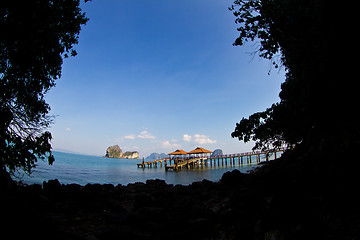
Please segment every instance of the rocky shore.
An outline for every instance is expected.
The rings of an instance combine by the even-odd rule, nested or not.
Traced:
[[[18,186],[3,174],[0,180],[0,197],[2,209],[3,234],[14,235],[20,239],[32,237],[39,239],[265,239],[269,240],[292,239],[360,239],[360,198],[356,187],[358,182],[357,171],[352,167],[335,164],[330,158],[300,159],[285,153],[282,158],[260,168],[249,174],[243,174],[236,170],[224,174],[219,182],[211,182],[206,180],[195,182],[188,186],[166,184],[163,180],[148,180],[144,183],[127,184],[127,186],[106,184],[89,184],[82,186],[74,184],[62,185],[56,180],[50,180],[42,185]]]

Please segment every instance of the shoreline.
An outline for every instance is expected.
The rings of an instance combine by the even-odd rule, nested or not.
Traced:
[[[236,168],[245,173],[258,165],[224,166],[199,166],[198,168],[184,169],[175,173],[165,171],[164,167],[155,167],[142,169],[136,167],[136,160],[128,159],[119,159],[97,157],[87,158],[87,156],[78,155],[64,156],[59,154],[56,161],[53,166],[49,166],[44,162],[40,162],[38,167],[34,170],[33,174],[29,177],[25,175],[22,181],[26,184],[38,184],[42,185],[43,181],[57,178],[63,184],[68,184],[75,183],[83,186],[89,183],[96,183],[105,184],[110,183],[115,185],[119,184],[126,185],[129,183],[144,182],[148,179],[161,179],[165,180],[167,184],[181,184],[188,185],[195,181],[200,181],[203,179],[207,179],[211,181],[219,181],[221,177],[226,171],[230,171]]]
[[[356,170],[345,175],[328,161],[326,167],[323,160],[311,163],[317,167],[306,167],[304,160],[288,159],[278,159],[248,174],[243,174],[236,170],[224,174],[219,182],[213,182],[206,180],[195,182],[187,186],[167,184],[162,180],[148,180],[144,183],[129,184],[125,186],[106,184],[88,184],[84,186],[73,184],[63,185],[55,180],[51,180],[42,185],[17,186],[8,181],[1,180],[1,204],[6,207],[2,216],[6,229],[15,231],[19,228],[21,237],[34,237],[42,239],[113,239],[117,238],[130,239],[240,239],[352,239],[360,233],[360,208],[358,204],[360,198],[349,181],[357,179]]]

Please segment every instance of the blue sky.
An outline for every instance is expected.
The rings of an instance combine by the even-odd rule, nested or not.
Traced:
[[[52,145],[55,150],[63,150],[94,155],[104,155],[106,148],[117,143],[124,151],[139,151],[140,155],[145,157],[153,152],[170,152],[179,148],[189,151],[199,146],[213,150],[220,147],[226,153],[236,153],[250,150],[253,145],[242,143],[230,136],[235,127],[235,123],[255,112],[262,111],[278,100],[281,83],[284,79],[284,72],[272,69],[268,61],[251,54],[257,50],[257,43],[250,43],[241,47],[233,47],[232,43],[238,35],[236,29],[235,18],[227,8],[233,3],[228,0],[184,0],[180,1],[170,0],[135,1],[131,0],[110,0],[104,1],[94,0],[81,6],[90,20],[81,32],[77,49],[78,55],[73,58],[65,59],[61,78],[47,96],[47,100],[52,109],[51,114],[56,116],[55,123],[50,129],[53,135]]]

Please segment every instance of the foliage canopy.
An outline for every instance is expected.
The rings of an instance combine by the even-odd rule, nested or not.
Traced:
[[[88,20],[79,8],[80,0],[38,1],[34,0],[22,1],[5,0],[0,3],[0,132],[0,170],[13,172],[21,168],[29,174],[39,158],[43,159],[47,158],[50,165],[55,160],[51,152],[51,133],[46,130],[52,122],[52,117],[48,115],[50,108],[43,97],[55,84],[55,79],[60,79],[63,59],[77,54],[74,47],[78,42],[78,38],[81,28]]]
[[[260,41],[258,52],[261,57],[268,59],[277,67],[282,66],[286,71],[286,79],[282,85],[279,96],[281,100],[262,112],[256,113],[247,118],[243,118],[236,126],[231,136],[247,142],[251,140],[256,142],[254,149],[269,149],[279,147],[283,145],[294,146],[301,143],[315,145],[319,148],[336,145],[343,149],[359,139],[359,128],[352,108],[355,104],[353,97],[355,82],[341,76],[342,67],[332,60],[332,56],[336,54],[339,43],[333,40],[340,34],[336,30],[341,29],[341,19],[334,20],[335,6],[324,0],[236,0],[230,8],[236,18],[235,22],[240,25],[237,30],[241,33],[233,45],[242,45],[249,41]]]

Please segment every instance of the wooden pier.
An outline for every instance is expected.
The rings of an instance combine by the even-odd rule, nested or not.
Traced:
[[[161,159],[145,162],[144,163],[144,158],[142,162],[143,163],[138,163],[137,165],[138,167],[142,167],[144,168],[145,166],[150,167],[157,167],[157,166],[159,162],[161,168],[163,165],[164,162],[166,166],[166,164],[168,160],[170,164],[172,160],[173,161],[175,161],[168,158],[163,158],[165,159]]]
[[[282,148],[271,151],[256,151],[234,154],[229,154],[211,157],[197,157],[175,158],[167,158],[161,159],[145,162],[143,158],[142,163],[138,163],[136,166],[144,168],[147,166],[148,168],[153,167],[164,166],[166,171],[169,170],[174,170],[174,171],[183,169],[183,167],[188,168],[186,169],[202,166],[208,166],[212,167],[221,166],[230,166],[259,163],[263,161],[269,161],[271,155],[273,155],[275,160],[277,157],[277,153],[283,152],[287,149]],[[254,163],[254,156],[256,161]],[[173,164],[170,163],[173,162]]]
[[[180,170],[184,167],[189,168],[187,169],[195,167],[196,165],[200,165],[208,158],[190,158],[180,161],[174,161],[176,162],[172,165],[167,165],[165,166],[165,170],[170,170],[168,169],[176,170]]]

